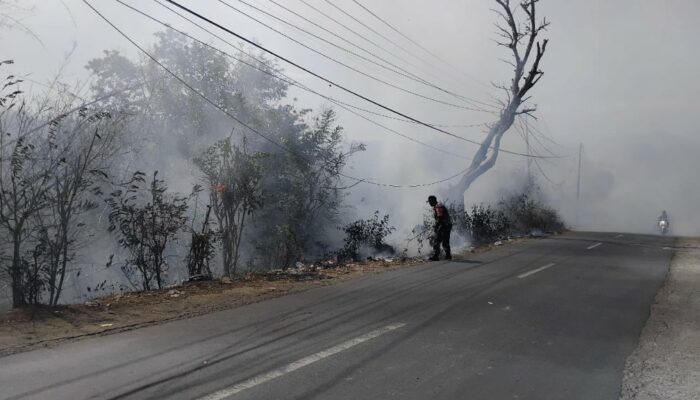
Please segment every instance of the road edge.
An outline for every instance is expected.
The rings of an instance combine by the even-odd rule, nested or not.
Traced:
[[[659,291],[651,308],[649,317],[642,331],[637,348],[626,360],[619,400],[687,400],[700,398],[700,239],[676,239],[674,254],[664,283]]]

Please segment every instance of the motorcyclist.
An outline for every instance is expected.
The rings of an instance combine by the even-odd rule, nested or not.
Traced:
[[[445,252],[445,259],[449,260],[452,258],[450,244],[450,235],[452,227],[452,222],[447,209],[443,204],[438,202],[436,196],[432,195],[428,197],[428,203],[433,209],[435,221],[433,243],[433,254],[430,260],[435,261],[439,261],[440,249],[441,245]]]
[[[658,216],[657,224],[664,234],[668,231],[670,227],[670,224],[667,213],[664,209],[659,217]]]

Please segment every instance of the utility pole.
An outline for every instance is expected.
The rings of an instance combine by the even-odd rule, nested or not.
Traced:
[[[530,133],[529,124],[525,122],[524,127],[524,132],[526,148],[527,160],[527,186],[530,191],[534,185],[534,178],[532,174],[532,166],[533,160],[531,152],[530,139]]]
[[[584,143],[580,143],[579,149],[578,164],[577,184],[576,201],[576,225],[579,226],[580,224],[580,206],[581,184],[582,162],[583,144]]]
[[[526,123],[525,128],[525,140],[527,152],[526,152],[528,156],[527,159],[527,176],[530,184],[532,181],[532,163],[531,150],[529,138],[530,134],[529,126]]]
[[[581,178],[582,160],[583,144],[581,143],[579,148],[578,167],[577,188],[577,201],[580,200],[581,188]]]

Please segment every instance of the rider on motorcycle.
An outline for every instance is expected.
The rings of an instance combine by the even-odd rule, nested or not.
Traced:
[[[660,228],[664,234],[668,231],[670,224],[667,213],[664,209],[661,214],[658,218],[657,222]]]

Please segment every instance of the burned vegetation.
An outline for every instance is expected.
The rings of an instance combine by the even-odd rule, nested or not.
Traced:
[[[339,229],[352,222],[352,211],[346,204],[341,173],[351,157],[365,146],[347,141],[332,109],[308,110],[286,102],[288,83],[275,77],[280,68],[262,56],[239,55],[246,63],[235,61],[205,45],[168,31],[159,33],[151,50],[162,66],[144,59],[131,59],[113,50],[87,64],[94,81],[84,101],[59,85],[39,97],[22,93],[22,80],[9,76],[0,95],[0,191],[1,279],[11,286],[13,307],[71,302],[107,292],[158,289],[189,280],[206,280],[222,276],[232,279],[249,272],[292,268],[329,259],[329,255],[342,254],[340,258],[355,259],[355,244],[347,246]],[[175,73],[192,87],[185,87],[168,72]],[[385,225],[382,236],[392,231]],[[72,291],[66,299],[66,286]]]

